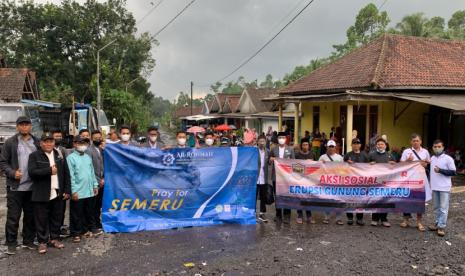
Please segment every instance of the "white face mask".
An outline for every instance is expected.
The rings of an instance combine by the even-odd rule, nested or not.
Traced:
[[[83,153],[87,150],[88,146],[86,145],[80,145],[76,147],[76,149],[78,152]]]
[[[184,146],[186,143],[186,139],[184,138],[181,138],[177,139],[178,144],[182,146]]]
[[[286,141],[286,139],[284,138],[280,138],[279,137],[278,142],[280,145],[284,145]]]
[[[130,139],[130,134],[124,134],[122,135],[121,136],[121,140],[125,142],[129,141]]]
[[[377,147],[377,152],[382,154],[385,153],[385,149],[378,149]]]
[[[210,139],[206,139],[205,141],[206,145],[210,146],[213,145],[214,141],[215,140],[208,138]]]
[[[152,143],[155,143],[157,140],[157,136],[150,136],[149,138]]]
[[[436,155],[441,155],[443,152],[444,148],[434,148],[433,151]]]

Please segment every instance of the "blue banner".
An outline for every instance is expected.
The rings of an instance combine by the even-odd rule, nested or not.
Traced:
[[[104,155],[105,182],[102,212],[102,219],[103,227],[106,232],[129,232],[168,229],[181,227],[213,225],[227,223],[255,224],[256,187],[258,172],[258,151],[252,147],[211,148],[195,149],[190,148],[163,150],[111,144],[105,148]]]

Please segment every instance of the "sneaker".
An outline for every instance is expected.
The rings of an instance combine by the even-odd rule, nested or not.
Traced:
[[[391,227],[391,224],[387,221],[383,221],[382,224],[384,227]]]
[[[341,220],[337,220],[336,223],[338,225],[344,225],[343,221]]]
[[[433,225],[428,226],[428,230],[431,231],[437,231],[438,229],[438,228],[437,224],[433,224]]]
[[[366,224],[362,221],[364,220],[356,220],[356,224],[360,226],[364,226]]]
[[[353,225],[354,222],[353,219],[349,219],[347,222],[348,225]]]
[[[408,219],[404,219],[400,224],[400,227],[403,228],[408,228],[409,226],[409,221]]]
[[[81,240],[80,236],[74,236],[72,240],[73,243],[80,243],[81,241]]]
[[[378,226],[378,222],[376,221],[371,221],[371,226]]]
[[[21,248],[26,249],[32,250],[36,250],[37,248],[37,246],[33,243],[23,243],[21,246]]]
[[[95,229],[93,230],[92,231],[92,236],[93,236],[95,237],[100,235],[103,234],[103,230],[101,229]]]
[[[266,223],[269,221],[266,219],[264,214],[260,214],[258,218],[259,221]]]
[[[40,243],[38,246],[38,253],[41,254],[45,254],[47,251],[47,245],[44,243]]]
[[[296,223],[299,224],[303,224],[303,219],[301,217],[297,217],[299,218],[296,218]]]
[[[5,253],[8,255],[15,255],[16,253],[17,246],[15,245],[8,245],[7,250]]]
[[[445,229],[443,228],[438,228],[437,233],[437,235],[441,237],[445,236]]]

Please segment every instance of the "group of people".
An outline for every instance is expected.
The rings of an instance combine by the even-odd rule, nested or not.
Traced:
[[[60,249],[64,247],[60,237],[70,235],[73,242],[79,243],[83,237],[88,238],[102,234],[101,213],[104,178],[103,153],[106,143],[117,143],[128,146],[136,146],[157,149],[167,149],[172,147],[164,144],[156,127],[148,127],[147,132],[147,139],[142,145],[133,141],[131,130],[128,126],[121,126],[118,134],[114,131],[109,134],[107,141],[99,130],[90,131],[84,128],[74,137],[72,150],[63,147],[63,134],[58,130],[44,133],[39,139],[31,134],[32,125],[29,117],[21,116],[16,120],[17,134],[7,140],[2,149],[0,157],[0,168],[6,177],[7,193],[7,217],[5,230],[7,254],[15,255],[18,244],[18,230],[21,216],[23,213],[22,248],[35,249],[41,254],[46,253],[49,247]],[[265,198],[269,175],[271,165],[271,180],[276,192],[276,175],[273,163],[276,158],[316,160],[323,162],[373,163],[395,163],[393,157],[386,149],[386,141],[382,138],[376,139],[376,150],[369,153],[361,150],[361,141],[356,138],[352,140],[352,150],[343,156],[337,153],[335,140],[330,140],[325,143],[326,152],[318,157],[312,149],[312,145],[308,137],[302,138],[298,151],[286,144],[289,136],[281,131],[277,135],[277,144],[268,148],[269,139],[263,134],[254,139],[253,146],[257,146],[259,159],[257,187],[257,196],[259,200],[258,221],[267,222]],[[442,237],[445,233],[451,186],[451,176],[455,175],[454,160],[444,152],[444,142],[435,140],[432,150],[434,154],[430,156],[429,151],[421,147],[421,137],[414,133],[411,137],[411,146],[403,152],[401,162],[419,162],[428,169],[433,196],[435,219],[435,224],[428,227]],[[371,222],[373,226],[382,225],[389,228],[388,213],[373,213]],[[208,131],[204,136],[204,143],[195,147],[217,147],[218,135]],[[184,131],[177,131],[175,148],[188,148],[188,133]],[[276,208],[275,220],[279,222],[290,223],[291,210]],[[311,211],[305,210],[297,210],[297,223],[302,224],[304,220],[308,223],[315,223]],[[417,228],[421,231],[425,231],[421,214],[417,214]],[[69,231],[67,231],[64,217],[69,201]],[[411,214],[405,214],[401,227],[408,227]],[[357,213],[355,223],[363,226],[363,213]],[[347,224],[354,224],[353,214],[347,213]],[[344,224],[340,214],[336,214],[336,223],[340,225]],[[326,213],[323,220],[324,224],[329,224],[330,214]]]
[[[258,219],[263,222],[267,222],[265,215],[266,211],[264,187],[266,183],[269,163],[271,166],[276,158],[289,159],[303,159],[324,162],[346,162],[350,164],[359,163],[388,163],[393,164],[397,162],[387,149],[387,141],[381,137],[376,139],[374,150],[368,153],[362,149],[361,139],[355,138],[351,141],[352,150],[343,156],[337,153],[335,140],[329,140],[326,144],[326,153],[318,157],[311,150],[311,144],[308,138],[303,138],[297,151],[293,147],[286,145],[286,134],[281,132],[278,135],[278,145],[268,150],[265,146],[267,137],[259,136],[257,143],[260,158],[259,175],[257,186],[258,195],[260,202]],[[419,162],[426,169],[433,194],[433,205],[435,217],[435,223],[428,228],[436,232],[440,236],[444,236],[448,213],[450,194],[452,183],[450,178],[456,174],[454,160],[444,152],[444,143],[440,140],[434,140],[431,157],[428,150],[422,147],[422,141],[420,135],[412,133],[410,141],[411,146],[403,151],[400,162]],[[371,226],[381,225],[385,227],[390,227],[387,213],[372,213],[371,218]],[[291,209],[276,209],[275,221],[286,223],[290,223]],[[422,214],[416,214],[416,226],[420,232],[426,230],[422,220]],[[405,213],[400,226],[404,228],[409,227],[411,214]],[[363,213],[356,213],[355,223],[360,226],[364,225]],[[297,223],[302,224],[304,220],[304,210],[297,210]],[[311,224],[315,223],[311,211],[306,210],[306,222]],[[271,180],[276,192],[276,174],[272,165]],[[354,224],[354,214],[347,213],[347,223],[350,225]],[[336,224],[343,225],[342,214],[336,212]],[[324,213],[323,224],[329,224],[330,213]]]

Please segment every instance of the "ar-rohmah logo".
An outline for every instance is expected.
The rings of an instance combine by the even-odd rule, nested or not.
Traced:
[[[165,166],[170,166],[174,164],[175,158],[173,154],[169,153],[164,155],[162,161]]]

